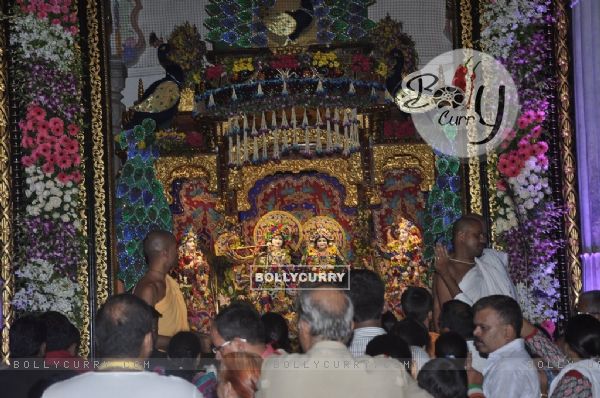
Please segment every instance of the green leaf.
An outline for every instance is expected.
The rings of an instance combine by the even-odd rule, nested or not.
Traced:
[[[220,8],[217,4],[213,3],[212,4],[208,4],[205,8],[206,11],[209,16],[217,16],[221,14],[221,12]]]

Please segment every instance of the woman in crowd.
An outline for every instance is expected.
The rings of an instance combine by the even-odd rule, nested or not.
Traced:
[[[575,362],[566,366],[551,383],[549,394],[551,398],[581,398],[585,397],[600,398],[600,321],[590,315],[583,314],[575,316],[569,320],[565,334],[565,354]]]

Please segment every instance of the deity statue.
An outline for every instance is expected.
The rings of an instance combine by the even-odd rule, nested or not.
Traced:
[[[397,317],[401,315],[400,297],[405,288],[410,285],[425,286],[426,269],[422,261],[422,246],[423,242],[421,233],[419,229],[415,224],[403,217],[399,217],[386,231],[386,241],[384,246],[380,246],[380,250],[383,252],[384,260],[379,263],[378,271],[382,277],[386,282],[386,287],[385,300],[390,309]]]
[[[214,293],[216,293],[214,281],[209,265],[203,253],[197,246],[197,237],[191,229],[184,237],[181,244],[178,249],[179,259],[179,265],[176,271],[177,275],[177,279],[185,298],[190,326],[194,330],[204,333],[209,333],[209,327],[210,321],[216,314],[215,300]]]
[[[256,264],[267,266],[278,266],[291,264],[291,257],[289,249],[286,247],[286,243],[289,239],[289,232],[288,234],[282,226],[273,226],[266,236],[266,252],[258,253]]]
[[[302,262],[302,264],[313,266],[332,266],[345,264],[345,260],[339,251],[334,239],[333,234],[327,229],[323,227],[319,227],[316,231],[310,238]]]

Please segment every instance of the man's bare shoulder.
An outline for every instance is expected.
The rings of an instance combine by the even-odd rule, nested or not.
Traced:
[[[135,295],[141,298],[149,304],[153,306],[160,300],[160,292],[165,290],[165,282],[145,275],[137,284],[134,290]]]

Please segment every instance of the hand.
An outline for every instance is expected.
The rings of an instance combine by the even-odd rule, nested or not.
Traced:
[[[435,254],[435,258],[434,263],[435,271],[443,275],[447,275],[449,271],[450,259],[447,251],[445,247],[441,243],[437,243],[434,250]]]
[[[472,355],[469,351],[467,358],[465,366],[467,374],[468,384],[475,384],[482,385],[483,383],[483,375],[472,367]]]

